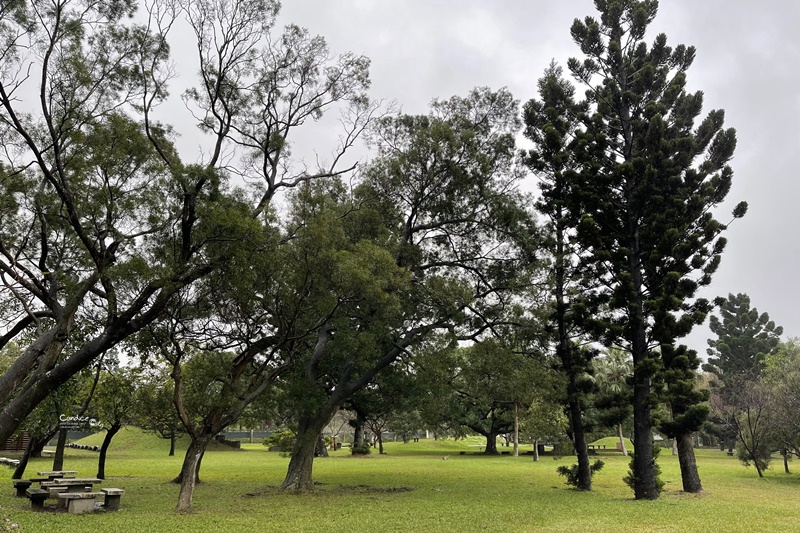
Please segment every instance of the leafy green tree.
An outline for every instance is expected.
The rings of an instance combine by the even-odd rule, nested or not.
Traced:
[[[423,392],[416,376],[410,372],[409,366],[402,358],[397,361],[379,373],[371,384],[356,393],[346,402],[345,406],[355,412],[363,422],[363,426],[373,434],[380,454],[384,454],[383,439],[383,434],[388,428],[393,427],[402,431],[403,424],[414,420],[413,414],[418,410]],[[413,431],[421,427],[418,417]]]
[[[427,408],[427,416],[443,421],[438,425],[447,425],[458,434],[477,433],[486,438],[485,454],[497,454],[497,437],[511,432],[515,427],[515,418],[520,405],[525,411],[532,403],[545,398],[552,399],[557,382],[542,362],[533,356],[515,352],[497,340],[487,339],[468,347],[446,347],[420,357],[420,377],[428,384],[429,396],[433,397]]]
[[[634,490],[636,499],[657,499],[659,491],[652,448],[652,410],[658,399],[652,385],[664,365],[657,347],[671,346],[704,319],[711,306],[708,301],[694,297],[698,288],[708,284],[719,263],[726,240],[719,236],[726,226],[715,220],[709,210],[724,200],[731,186],[732,171],[728,164],[735,147],[735,131],[723,128],[723,111],[713,111],[695,125],[702,108],[702,93],[686,92],[686,73],[696,55],[693,47],[667,45],[666,35],[660,34],[649,47],[644,39],[647,28],[656,15],[658,3],[652,0],[595,1],[600,17],[575,20],[570,31],[585,58],[568,60],[569,71],[586,90],[586,99],[578,103],[565,91],[563,109],[577,114],[580,124],[566,148],[573,153],[568,167],[570,212],[581,213],[575,238],[586,255],[580,258],[590,278],[603,284],[593,291],[606,306],[604,344],[618,344],[632,354],[634,365],[633,401],[634,415]],[[733,217],[743,216],[747,204],[738,205]]]
[[[175,447],[177,438],[185,432],[173,402],[174,392],[174,384],[169,375],[161,370],[142,372],[136,388],[134,414],[137,424],[147,431],[151,431],[163,439],[169,440],[170,444],[168,456],[175,456]]]
[[[759,476],[763,478],[763,471],[767,469],[771,458],[770,451],[775,429],[770,388],[763,381],[750,379],[741,375],[729,381],[729,387],[725,394],[712,397],[712,404],[717,415],[733,431],[737,438],[736,454],[744,466],[754,465]]]
[[[533,461],[539,461],[539,443],[546,438],[554,443],[562,440],[569,427],[569,422],[564,413],[563,404],[559,403],[557,398],[552,397],[548,398],[542,397],[532,400],[521,416],[520,429],[523,438],[533,445]]]
[[[3,48],[0,81],[0,113],[4,127],[0,196],[4,204],[0,217],[0,267],[4,287],[12,297],[4,302],[2,318],[10,324],[2,343],[21,336],[27,339],[20,357],[0,377],[0,439],[4,439],[53,390],[157,314],[177,288],[200,275],[203,267],[162,254],[157,242],[170,246],[175,236],[192,245],[193,220],[187,220],[174,235],[167,230],[191,201],[176,194],[175,181],[148,139],[143,122],[121,111],[135,106],[143,91],[142,71],[134,66],[146,62],[156,70],[167,60],[156,37],[132,19],[135,3],[116,2],[102,3],[75,1],[49,6],[33,2],[9,2],[0,11],[2,34],[12,37]],[[34,101],[18,97],[22,93],[42,96]],[[42,75],[28,76],[32,64]]]
[[[105,468],[107,453],[113,438],[124,425],[132,421],[136,396],[136,386],[138,375],[134,370],[116,367],[100,374],[91,405],[94,413],[103,424],[106,433],[100,448],[98,463],[97,479],[105,479]]]
[[[33,335],[22,354],[0,378],[0,438],[7,438],[25,416],[53,390],[106,351],[161,318],[178,294],[226,264],[232,245],[247,246],[243,213],[268,228],[280,225],[270,203],[281,190],[352,170],[342,167],[342,159],[377,109],[366,96],[369,60],[358,55],[331,55],[324,40],[290,24],[282,33],[273,29],[280,4],[274,0],[170,1],[144,3],[145,17],[134,17],[138,3],[73,0],[50,9],[31,2],[12,2],[0,10],[1,34],[13,37],[0,53],[5,67],[0,75],[0,115],[6,128],[0,184],[0,270],[5,289],[0,309],[10,329],[0,339],[0,347],[21,335]],[[170,32],[179,17],[185,17],[193,33],[200,66],[197,82],[183,97],[205,137],[200,163],[186,163],[171,144],[176,129],[158,121],[158,111],[175,71],[169,58]],[[344,132],[329,161],[311,170],[291,151],[295,130],[341,108]],[[27,109],[18,94],[39,94],[35,109]],[[238,177],[247,193],[230,186],[229,177]],[[30,64],[43,75],[26,76]]]
[[[784,452],[785,469],[788,473],[787,455],[791,454],[800,458],[800,394],[800,346],[797,339],[793,338],[781,344],[777,351],[772,355],[768,356],[765,361],[766,365],[764,379],[770,390],[771,408],[773,412],[773,435],[774,441]]]
[[[378,153],[355,192],[352,204],[343,204],[349,213],[343,220],[349,242],[341,244],[346,250],[359,243],[365,258],[349,266],[351,279],[367,278],[351,291],[366,301],[341,309],[345,316],[332,322],[336,333],[326,350],[304,361],[301,379],[293,386],[304,399],[298,414],[298,443],[282,487],[288,490],[312,489],[313,443],[336,411],[350,396],[373,381],[376,375],[436,332],[452,332],[453,339],[474,339],[499,322],[507,322],[512,301],[506,297],[514,287],[516,274],[530,262],[533,224],[515,188],[520,177],[514,166],[514,134],[518,128],[517,105],[509,93],[480,88],[463,97],[433,102],[429,115],[389,117],[378,121],[373,136]],[[318,239],[326,250],[328,236]]]

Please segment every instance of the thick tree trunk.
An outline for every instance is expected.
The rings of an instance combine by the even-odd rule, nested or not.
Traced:
[[[176,436],[174,432],[170,437],[170,447],[169,454],[167,454],[171,457],[175,455],[176,440]]]
[[[280,488],[288,491],[297,492],[310,491],[314,489],[312,474],[313,470],[314,451],[318,440],[325,426],[334,414],[326,411],[322,413],[318,412],[311,416],[302,418],[299,424],[297,436],[285,479]]]
[[[488,433],[490,434],[485,435],[487,443],[485,449],[484,454],[489,455],[496,455],[499,453],[497,449],[496,441],[498,433],[493,432]]]
[[[649,401],[650,389],[650,376],[643,376],[635,371],[634,376],[634,440],[636,448],[633,461],[634,487],[634,494],[636,499],[645,499],[654,500],[658,498],[658,491],[654,467],[654,461],[653,440],[651,422],[651,409]]]
[[[176,512],[182,513],[186,513],[191,511],[192,500],[195,487],[198,480],[200,464],[206,448],[212,437],[211,435],[202,435],[197,438],[192,439],[186,453],[180,475],[181,479],[180,484],[181,484]]]
[[[121,422],[115,422],[108,429],[101,446],[98,462],[98,469],[96,477],[99,479],[105,479],[105,467],[107,452],[113,437],[118,433],[122,426]]]
[[[356,418],[353,425],[354,428],[353,445],[354,448],[359,448],[363,447],[364,443],[364,422],[360,418]]]
[[[539,461],[539,457],[538,448],[539,441],[538,439],[534,439],[533,444],[533,459],[534,463]]]
[[[64,451],[67,438],[67,429],[60,429],[58,434],[58,438],[57,443],[52,469],[54,471],[58,471],[63,470],[64,456]]]
[[[377,434],[377,439],[379,450],[379,454],[385,454],[383,445],[382,434],[383,433],[379,432]]]
[[[687,433],[676,437],[681,474],[683,486],[683,491],[691,493],[698,493],[703,491],[697,467],[693,448],[692,444],[691,433]]]

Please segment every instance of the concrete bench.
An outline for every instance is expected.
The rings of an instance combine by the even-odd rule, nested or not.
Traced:
[[[17,479],[19,480],[13,480],[13,485],[16,490],[15,497],[26,497],[26,492],[29,487],[33,484],[33,481],[27,480]]]
[[[65,492],[58,495],[60,505],[61,504],[66,503],[67,511],[71,514],[83,514],[89,512],[93,512],[95,509],[96,498],[104,494],[100,492]]]
[[[124,493],[124,489],[114,488],[104,488],[100,491],[105,494],[104,507],[106,510],[113,511],[118,509],[121,497]]]
[[[44,510],[44,503],[46,499],[50,497],[50,492],[46,490],[31,488],[26,489],[26,494],[30,501],[31,505],[31,509],[35,511],[39,511]]]
[[[63,478],[73,478],[77,475],[77,471],[71,470],[69,471],[63,470],[59,471],[43,471],[37,472],[37,475],[41,477],[45,477],[51,480]]]

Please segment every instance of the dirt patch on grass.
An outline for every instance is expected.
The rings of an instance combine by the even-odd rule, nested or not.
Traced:
[[[364,484],[358,485],[339,485],[333,488],[319,491],[317,489],[327,484],[315,482],[315,490],[306,493],[310,495],[317,494],[331,493],[346,494],[384,494],[401,493],[413,491],[414,487],[377,487]],[[276,486],[268,486],[243,494],[242,497],[256,497],[283,492]]]
[[[400,493],[413,491],[414,487],[378,487],[362,484],[360,485],[340,485],[333,490],[338,492],[359,493]]]

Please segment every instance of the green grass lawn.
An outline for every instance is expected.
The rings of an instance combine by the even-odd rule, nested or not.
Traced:
[[[195,493],[193,514],[175,515],[178,487],[168,482],[179,470],[183,454],[167,458],[168,443],[128,428],[119,435],[110,453],[104,486],[125,488],[121,512],[76,516],[63,513],[32,513],[26,500],[13,498],[9,467],[0,469],[0,512],[29,533],[60,531],[78,532],[243,531],[469,531],[510,529],[516,531],[789,531],[800,529],[800,476],[784,474],[779,463],[762,479],[719,450],[698,450],[698,463],[706,492],[700,495],[682,494],[677,460],[666,449],[659,459],[667,489],[656,502],[633,501],[631,492],[621,480],[627,469],[627,459],[612,451],[601,455],[607,466],[595,476],[595,491],[586,494],[569,489],[555,471],[556,466],[573,462],[570,458],[555,459],[545,455],[537,464],[528,456],[485,457],[472,453],[480,448],[478,439],[386,444],[388,455],[353,458],[345,450],[315,462],[314,478],[321,485],[314,494],[283,494],[274,489],[283,480],[288,460],[258,444],[246,445],[242,451],[214,449],[205,454],[201,475],[204,482]],[[97,453],[68,449],[65,468],[78,470],[82,477],[96,474]],[[51,467],[52,459],[37,459],[29,466],[28,474]]]

